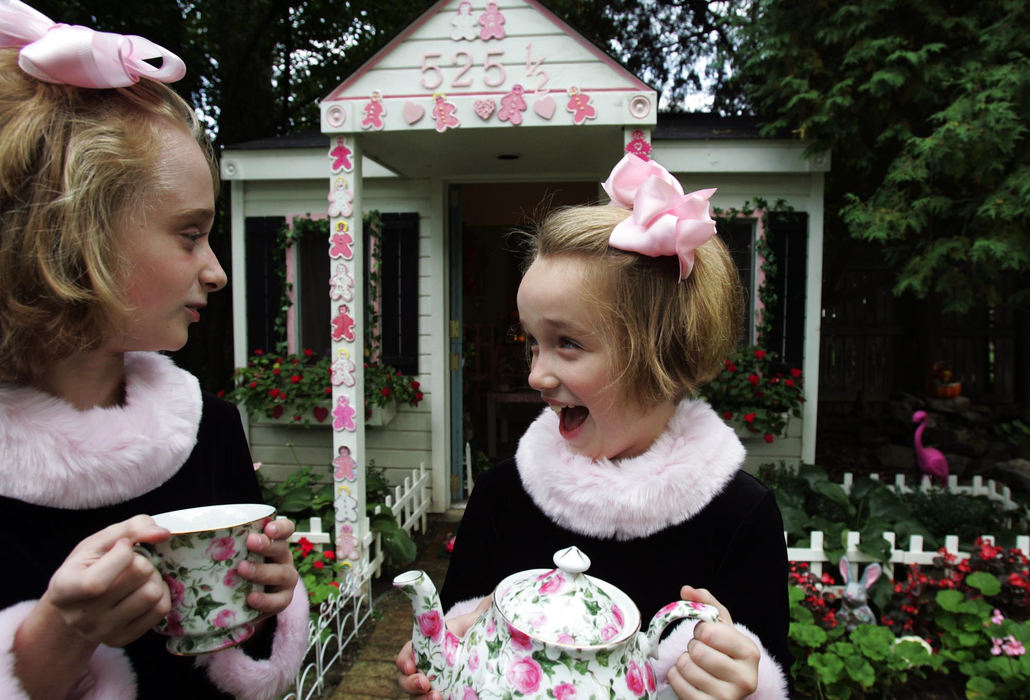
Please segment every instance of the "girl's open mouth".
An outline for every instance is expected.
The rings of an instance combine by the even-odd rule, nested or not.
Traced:
[[[562,436],[566,437],[580,427],[585,422],[589,415],[589,409],[584,406],[564,406],[559,409],[559,431]]]

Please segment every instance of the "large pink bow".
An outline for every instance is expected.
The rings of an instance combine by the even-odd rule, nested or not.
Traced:
[[[185,65],[179,57],[143,37],[95,31],[87,27],[58,24],[19,0],[0,0],[0,48],[20,48],[19,65],[25,72],[42,81],[88,88],[107,88],[126,87],[135,83],[142,77],[166,83],[177,81],[185,75]],[[145,59],[162,59],[161,68],[150,65]]]
[[[613,170],[603,186],[611,199],[611,204],[633,209],[632,214],[614,228],[608,242],[612,247],[653,257],[677,255],[680,263],[680,280],[687,278],[692,272],[695,249],[713,237],[716,232],[715,223],[709,213],[709,199],[717,189],[706,189],[684,194],[682,186],[665,168],[653,161],[645,161],[632,154],[626,154]]]

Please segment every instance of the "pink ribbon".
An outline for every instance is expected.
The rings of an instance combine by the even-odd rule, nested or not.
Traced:
[[[677,255],[680,263],[680,280],[687,278],[692,272],[695,249],[716,235],[716,225],[709,213],[709,199],[717,189],[706,189],[684,194],[682,186],[665,168],[653,161],[645,161],[632,154],[626,154],[611,172],[603,187],[611,199],[611,204],[632,209],[632,214],[614,228],[608,242],[612,247],[653,257]]]
[[[179,57],[143,37],[95,31],[87,27],[58,24],[19,0],[0,0],[0,48],[20,48],[19,65],[25,72],[42,81],[88,88],[113,88],[130,86],[143,77],[166,83],[177,81],[185,75],[185,65]],[[145,60],[158,58],[162,59],[160,69]]]

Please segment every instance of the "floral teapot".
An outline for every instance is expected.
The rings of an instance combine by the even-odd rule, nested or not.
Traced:
[[[534,698],[656,698],[657,680],[648,657],[656,657],[660,635],[671,622],[685,618],[713,621],[719,616],[716,608],[700,603],[678,601],[665,606],[654,616],[646,632],[640,632],[640,613],[632,600],[615,586],[585,574],[590,562],[586,555],[574,546],[557,552],[553,557],[557,568],[528,570],[508,576],[496,587],[491,607],[459,638],[445,628],[440,600],[433,584],[423,571],[410,571],[397,576],[392,583],[410,598],[414,609],[413,642],[417,666],[447,700],[525,697]]]

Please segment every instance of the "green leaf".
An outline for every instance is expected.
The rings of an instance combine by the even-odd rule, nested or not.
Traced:
[[[987,572],[978,571],[970,574],[965,578],[966,584],[981,591],[984,595],[991,596],[997,595],[1001,590],[1001,585],[997,577]]]

